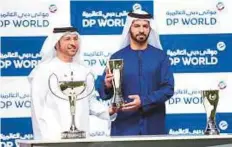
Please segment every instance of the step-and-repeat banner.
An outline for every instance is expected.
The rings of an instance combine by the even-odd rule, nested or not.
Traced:
[[[173,70],[175,73],[175,93],[173,97],[166,102],[167,112],[167,127],[169,134],[202,134],[205,128],[206,122],[206,116],[201,95],[201,90],[210,89],[220,89],[220,95],[219,103],[217,108],[216,121],[221,133],[232,133],[232,110],[231,106],[232,100],[232,57],[232,22],[230,18],[232,14],[232,0],[207,0],[203,1],[197,0],[183,0],[125,1],[74,1],[52,0],[48,1],[40,0],[35,1],[25,0],[18,1],[10,0],[6,1],[0,0],[0,32],[1,36],[0,41],[1,52],[0,56],[1,78],[0,104],[1,128],[1,146],[15,146],[15,139],[33,139],[30,115],[30,96],[29,85],[27,77],[31,70],[37,65],[41,58],[40,51],[43,43],[48,33],[53,27],[66,25],[70,24],[78,28],[81,35],[82,42],[81,47],[81,57],[85,64],[92,68],[96,75],[96,88],[98,88],[102,77],[101,75],[105,67],[107,59],[118,49],[121,41],[121,35],[127,13],[132,10],[134,4],[139,5],[145,10],[153,14],[158,27],[157,29],[161,36],[161,42],[165,52],[169,55]],[[100,125],[98,127],[90,125],[92,136],[102,135],[104,131]],[[103,122],[96,123],[98,119],[92,118],[96,124],[107,125]]]

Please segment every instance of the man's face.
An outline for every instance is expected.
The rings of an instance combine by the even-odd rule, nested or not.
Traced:
[[[79,48],[78,39],[79,39],[77,35],[75,34],[70,34],[63,36],[59,41],[56,46],[57,50],[62,54],[66,56],[72,57],[75,56]]]
[[[150,30],[150,25],[149,21],[140,19],[136,20],[135,19],[132,23],[131,27],[130,28],[130,33],[131,39],[140,44],[142,44],[146,42],[149,36]]]

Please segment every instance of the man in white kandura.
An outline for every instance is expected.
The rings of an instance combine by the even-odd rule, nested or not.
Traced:
[[[31,84],[32,120],[34,139],[61,139],[61,133],[69,130],[71,123],[70,105],[68,99],[66,100],[60,98],[55,95],[60,95],[58,90],[54,92],[50,89],[55,89],[56,86],[49,84],[50,78],[52,74],[55,74],[58,80],[62,81],[66,78],[70,78],[71,72],[73,79],[78,81],[82,80],[84,81],[90,75],[91,71],[81,63],[79,59],[80,47],[80,36],[74,27],[64,27],[60,28],[54,28],[53,33],[47,37],[42,48],[41,52],[42,58],[40,64],[33,70],[29,76],[29,80]],[[89,135],[89,115],[94,115],[102,119],[109,121],[110,119],[109,114],[113,113],[112,111],[97,101],[95,89],[92,93],[91,90],[94,85],[94,80],[88,80],[87,85],[87,89],[86,93],[91,93],[91,94],[85,98],[80,100],[76,101],[75,118],[75,122],[78,129],[86,132],[87,138]],[[91,79],[91,77],[87,79]]]

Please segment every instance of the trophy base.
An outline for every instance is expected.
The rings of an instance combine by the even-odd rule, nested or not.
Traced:
[[[206,135],[219,135],[220,133],[216,125],[215,121],[214,121],[210,119],[208,122],[207,126],[204,133]]]
[[[124,103],[123,102],[121,103],[112,103],[112,107],[121,108],[122,107]]]
[[[62,139],[79,139],[86,138],[86,133],[83,131],[75,130],[77,131],[68,131],[62,132]]]
[[[211,130],[209,129],[205,131],[204,134],[207,135],[219,135],[220,133],[217,129]]]

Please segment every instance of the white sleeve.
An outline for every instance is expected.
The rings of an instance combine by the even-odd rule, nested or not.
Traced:
[[[87,76],[87,93],[91,93],[88,97],[89,105],[90,115],[94,115],[102,119],[108,120],[110,119],[109,114],[108,107],[107,107],[97,100],[97,95],[96,95],[97,93],[95,89],[94,81],[95,81],[94,75],[90,72]]]
[[[112,121],[116,120],[117,116],[117,113],[115,113],[111,115],[109,115],[109,106],[103,102],[96,99],[96,93],[94,97],[93,95],[90,99],[90,114],[95,115],[102,119],[106,119],[107,120]]]
[[[90,114],[97,116],[102,119],[109,120],[110,120],[109,110],[107,106],[106,106],[102,103],[96,99],[96,94],[92,94],[90,98],[89,97],[90,110]]]
[[[108,106],[103,104],[103,103],[98,100],[97,99],[97,92],[95,91],[94,84],[94,76],[92,79],[91,77],[87,79],[88,90],[86,91],[91,92],[92,92],[90,96],[88,97],[90,114],[90,136],[94,137],[95,136],[109,136],[110,134],[111,123],[110,118]],[[98,125],[95,124],[98,123]]]
[[[111,115],[110,118],[111,121],[115,121],[117,117],[117,113],[115,113]]]
[[[34,74],[33,78],[30,80],[31,88],[31,110],[33,131],[34,135],[34,139],[41,139],[46,138],[43,136],[47,134],[46,127],[46,122],[43,120],[42,116],[44,111],[44,107],[46,96],[48,92],[48,78],[46,75],[47,71],[42,69],[43,68],[38,68]]]

